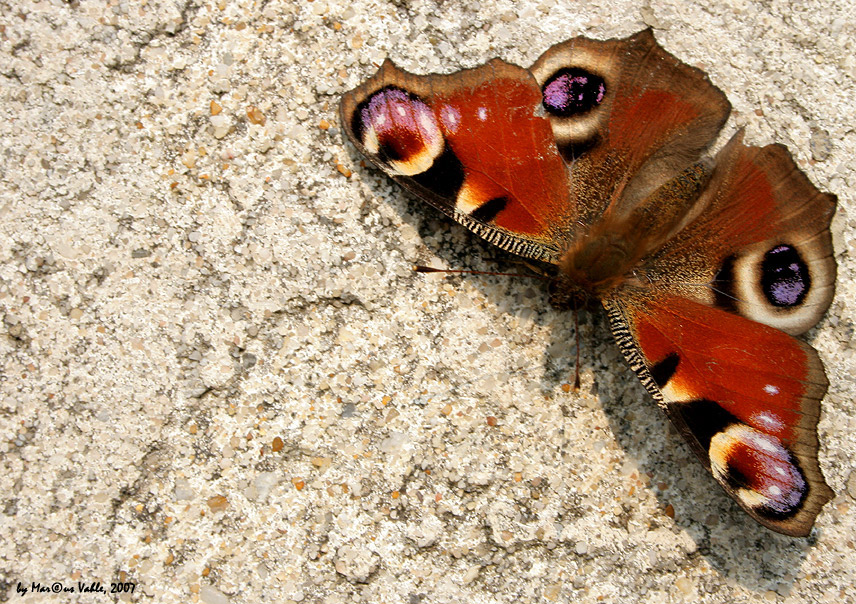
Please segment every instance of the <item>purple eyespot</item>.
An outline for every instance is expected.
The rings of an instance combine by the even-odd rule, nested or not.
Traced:
[[[811,281],[808,267],[794,247],[786,244],[780,244],[767,251],[761,264],[761,287],[766,297],[771,304],[777,307],[793,307],[802,303],[810,288]]]
[[[354,115],[354,129],[369,152],[402,171],[415,170],[420,171],[425,168],[424,163],[432,160],[442,146],[442,135],[433,111],[417,96],[398,88],[388,87],[377,91],[366,100]]]
[[[543,104],[548,113],[561,117],[568,117],[587,112],[602,103],[606,94],[606,86],[602,77],[578,68],[566,68],[558,71],[549,78],[542,88]]]

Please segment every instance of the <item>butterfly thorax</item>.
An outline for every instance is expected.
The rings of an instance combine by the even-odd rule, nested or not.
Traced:
[[[578,233],[569,247],[560,257],[558,263],[558,276],[552,300],[559,307],[581,307],[590,304],[589,300],[603,300],[614,290],[631,279],[645,257],[656,250],[685,225],[699,209],[696,200],[712,174],[708,161],[699,161],[632,203],[612,203],[596,223]]]
[[[632,268],[636,259],[634,251],[629,245],[629,240],[607,233],[596,237],[584,239],[566,251],[559,261],[557,278],[553,289],[554,293],[551,301],[558,307],[583,307],[603,298],[624,282],[625,276]]]

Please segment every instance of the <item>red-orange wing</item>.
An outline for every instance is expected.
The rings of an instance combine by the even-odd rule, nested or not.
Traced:
[[[417,76],[403,71],[387,60],[371,79],[343,96],[340,108],[345,131],[357,148],[402,185],[491,242],[520,255],[546,261],[555,261],[559,253],[557,235],[566,219],[569,196],[567,169],[557,150],[549,121],[536,111],[541,103],[541,92],[528,70],[496,60],[480,67],[448,75]]]

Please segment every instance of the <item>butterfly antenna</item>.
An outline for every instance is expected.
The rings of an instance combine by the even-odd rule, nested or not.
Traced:
[[[574,301],[573,315],[574,319],[576,346],[575,375],[574,386],[575,393],[581,389],[580,369],[580,337],[579,330],[578,311],[576,303]]]
[[[441,273],[462,274],[485,275],[497,276],[520,277],[533,278],[548,282],[553,280],[549,278],[541,275],[532,274],[514,273],[468,270],[450,269],[441,269],[418,265],[413,265],[413,271],[423,273]]]

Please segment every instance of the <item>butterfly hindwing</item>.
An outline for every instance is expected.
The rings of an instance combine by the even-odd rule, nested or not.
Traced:
[[[699,214],[693,221],[652,256],[642,268],[649,280],[700,301],[769,325],[795,335],[802,333],[817,323],[831,303],[836,276],[836,269],[829,226],[837,204],[834,196],[820,192],[797,167],[786,148],[778,144],[761,148],[743,145],[741,131],[719,153],[710,183],[697,202]]]
[[[730,105],[721,91],[712,85],[704,73],[682,62],[664,50],[656,41],[649,29],[624,39],[600,41],[579,37],[556,45],[546,51],[530,69],[542,89],[545,111],[550,119],[559,148],[566,160],[572,163],[572,202],[580,222],[588,226],[608,211],[613,222],[627,216],[642,199],[690,166],[714,140],[730,112]]]

